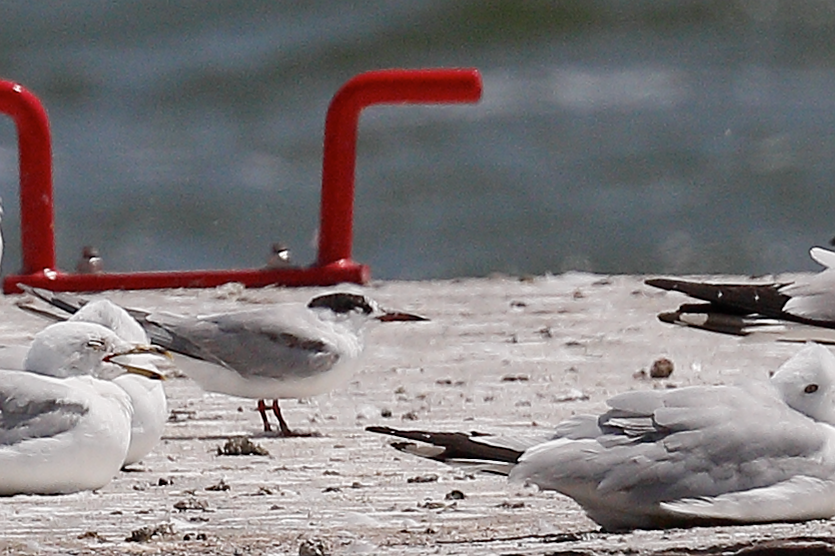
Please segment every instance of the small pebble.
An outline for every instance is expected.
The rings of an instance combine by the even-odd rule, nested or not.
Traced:
[[[670,359],[662,357],[653,362],[649,373],[651,378],[668,378],[673,373],[674,367],[673,363]]]
[[[462,491],[458,490],[452,490],[445,495],[445,500],[462,500],[466,498],[466,495]]]

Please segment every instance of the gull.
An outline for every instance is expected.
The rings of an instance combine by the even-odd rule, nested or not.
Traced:
[[[127,372],[154,379],[163,378],[154,371],[121,362],[119,358],[136,353],[155,352],[159,349],[126,343],[105,327],[87,323],[61,323],[50,326],[50,333],[34,340],[25,364],[30,371],[0,370],[0,495],[31,494],[62,494],[102,488],[119,472],[128,449],[132,408],[130,399],[125,391],[110,381],[120,374]]]
[[[818,344],[809,344],[775,373],[770,381],[728,386],[695,386],[663,391],[633,391],[608,399],[609,410],[599,415],[578,415],[560,424],[549,437],[516,435],[511,438],[459,433],[408,431],[372,426],[366,430],[430,444],[394,443],[396,449],[448,463],[470,465],[487,472],[507,474],[512,481],[521,481],[574,498],[591,518],[607,531],[824,519],[835,516],[835,420],[833,413],[833,387],[835,383],[835,356]]]
[[[835,343],[835,332],[827,332],[835,327],[835,252],[821,247],[813,247],[810,251],[811,258],[823,266],[825,270],[802,280],[780,283],[744,284],[697,282],[677,279],[657,278],[645,280],[648,285],[666,290],[680,292],[704,302],[696,304],[682,304],[677,311],[658,314],[658,318],[664,322],[683,325],[721,333],[744,336],[757,332],[772,332],[780,334],[786,340],[800,340],[813,339],[820,342]]]
[[[281,413],[278,400],[286,398],[304,398],[328,392],[348,380],[359,364],[364,345],[362,332],[371,322],[424,321],[429,319],[409,313],[384,310],[376,302],[361,294],[337,292],[315,296],[307,303],[289,303],[266,307],[201,316],[189,316],[163,312],[155,313],[133,309],[126,309],[145,330],[152,342],[172,352],[176,366],[207,391],[257,400],[265,432],[273,432],[266,411],[271,409],[278,421],[280,434],[287,437],[305,435],[290,429]],[[26,291],[69,313],[77,311],[85,302],[77,297],[21,285]],[[270,407],[265,400],[272,400]]]
[[[113,379],[114,384],[124,389],[130,397],[133,411],[129,449],[124,462],[125,466],[136,463],[153,450],[159,442],[168,418],[168,412],[166,395],[161,381],[152,381],[134,374],[124,374]],[[103,325],[117,334],[121,339],[134,344],[150,344],[149,339],[143,328],[125,310],[106,299],[100,299],[89,302],[68,318],[66,322],[85,322]],[[160,359],[157,354],[138,353],[122,358],[129,363],[159,371],[155,363]]]
[[[161,437],[168,418],[167,402],[164,389],[161,381],[151,381],[133,374],[124,374],[113,379],[114,383],[124,389],[130,397],[133,411],[129,450],[124,463],[125,467],[138,462],[155,448]],[[143,328],[122,308],[105,299],[99,299],[85,304],[67,319],[67,322],[85,322],[103,325],[117,334],[121,339],[134,344],[150,344],[149,340]],[[3,346],[0,355],[1,368],[27,369],[25,363],[26,351],[21,355],[21,348],[17,346]],[[123,358],[126,362],[159,372],[156,364],[159,360],[159,354],[137,353]],[[48,327],[35,336],[36,340],[41,336],[49,337],[52,329]],[[41,311],[34,311],[41,315],[60,321],[59,316]],[[55,376],[55,369],[48,368],[40,373]]]

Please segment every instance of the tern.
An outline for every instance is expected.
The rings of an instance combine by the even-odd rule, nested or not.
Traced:
[[[330,391],[346,381],[358,366],[363,349],[363,331],[370,322],[427,321],[425,317],[404,312],[383,310],[376,302],[361,294],[339,292],[318,295],[306,303],[293,303],[201,316],[191,316],[126,309],[146,331],[152,343],[173,352],[175,365],[207,391],[258,400],[258,409],[266,432],[273,432],[266,412],[270,408],[277,418],[281,436],[301,436],[288,426],[279,408],[278,399],[310,397]],[[58,308],[71,313],[78,311],[86,301],[75,296],[22,286],[28,292]]]
[[[609,410],[599,415],[578,415],[558,425],[555,433],[506,437],[463,433],[408,431],[384,427],[367,427],[369,431],[410,440],[392,444],[399,450],[443,462],[473,467],[477,470],[508,475],[512,481],[525,482],[569,496],[579,503],[589,517],[608,531],[825,519],[835,516],[835,415],[832,404],[835,391],[835,357],[824,347],[811,343],[776,371],[770,382],[756,382],[732,386],[695,386],[663,391],[633,391],[608,399]]]

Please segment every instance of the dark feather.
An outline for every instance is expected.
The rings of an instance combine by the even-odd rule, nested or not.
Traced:
[[[366,427],[366,431],[417,441],[433,445],[444,449],[438,453],[428,457],[437,461],[446,462],[450,460],[477,460],[510,463],[516,463],[521,455],[521,451],[492,445],[472,439],[484,435],[477,433],[456,433],[413,431],[400,430],[381,426]],[[392,446],[402,451],[409,445],[405,443],[393,443]]]

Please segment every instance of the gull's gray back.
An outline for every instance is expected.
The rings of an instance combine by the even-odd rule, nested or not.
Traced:
[[[659,507],[662,502],[721,495],[730,492],[768,486],[803,475],[828,479],[835,474],[835,467],[831,461],[822,465],[818,456],[826,450],[830,433],[822,425],[791,409],[777,397],[768,385],[753,384],[747,387],[692,387],[662,392],[633,392],[614,397],[608,402],[612,409],[598,418],[599,435],[588,425],[580,440],[558,439],[536,447],[525,453],[510,476],[517,480],[527,480],[545,489],[556,490],[575,498],[596,521],[611,529],[652,526],[677,516]]]
[[[73,395],[72,388],[58,382],[24,372],[0,371],[0,447],[13,445],[29,439],[51,437],[74,428],[78,422],[88,411],[88,407],[79,399]]]

